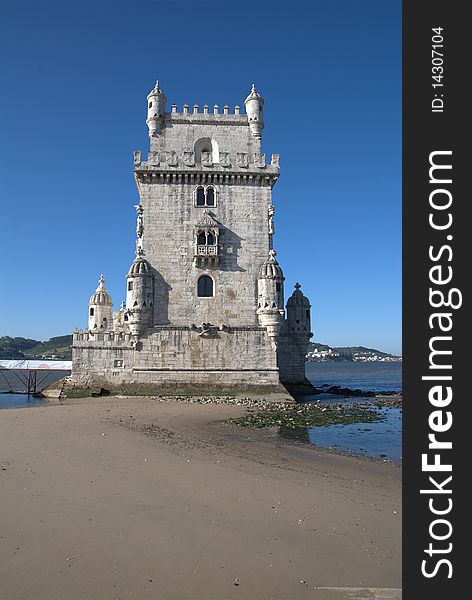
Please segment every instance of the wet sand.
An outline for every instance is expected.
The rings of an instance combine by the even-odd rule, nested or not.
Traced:
[[[0,598],[7,600],[139,600],[149,598],[163,600],[223,600],[237,598],[248,600],[334,600],[362,598],[398,598],[401,585],[401,469],[360,458],[342,456],[287,442],[274,430],[247,429],[222,423],[226,419],[243,415],[246,409],[242,406],[163,402],[142,398],[95,398],[69,401],[62,405],[0,411]]]

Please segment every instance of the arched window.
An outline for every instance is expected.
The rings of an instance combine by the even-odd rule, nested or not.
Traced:
[[[215,243],[215,239],[212,233],[208,233],[207,236],[207,245],[214,245]]]
[[[216,207],[216,189],[212,186],[208,186],[206,187],[202,186],[198,186],[195,191],[195,205],[198,207]]]
[[[206,243],[206,238],[205,233],[201,232],[200,232],[197,238],[197,244],[200,245],[205,245]]]
[[[197,289],[198,297],[213,297],[214,293],[214,289],[213,280],[210,276],[206,275],[202,275],[198,280],[198,284]]]
[[[196,205],[199,206],[205,206],[206,204],[205,193],[205,189],[201,186],[197,188],[196,193]]]
[[[201,138],[196,141],[194,145],[195,162],[198,166],[202,163],[202,159],[205,155],[207,160],[210,164],[207,164],[209,167],[211,163],[219,163],[219,150],[218,143],[214,140],[210,138],[206,137],[207,138]]]

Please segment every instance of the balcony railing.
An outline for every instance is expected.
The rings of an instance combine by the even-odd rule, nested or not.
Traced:
[[[214,257],[218,256],[218,246],[216,245],[197,245],[196,247],[196,251],[195,256],[202,257],[208,256],[209,257]]]
[[[195,248],[194,261],[196,266],[200,268],[214,267],[218,265],[219,259],[219,246],[215,244],[216,245],[196,245]]]

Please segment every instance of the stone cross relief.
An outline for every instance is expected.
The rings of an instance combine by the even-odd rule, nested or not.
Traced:
[[[254,156],[255,166],[259,168],[265,168],[266,164],[265,159],[265,154],[263,153],[256,152]]]
[[[205,166],[209,167],[213,166],[212,155],[213,154],[209,151],[202,151],[201,156],[201,161],[203,166]]]
[[[246,153],[237,153],[237,157],[236,161],[238,166],[241,167],[248,167],[249,163],[248,162],[248,157]]]
[[[149,151],[148,156],[148,161],[152,164],[156,166],[158,166],[160,161],[159,160],[159,156],[157,151]]]
[[[192,167],[195,166],[195,161],[194,152],[192,151],[184,151],[184,155],[183,160],[184,165],[188,167]]]
[[[219,155],[220,161],[220,165],[223,167],[230,167],[231,165],[229,154],[228,152],[222,152],[220,151]]]
[[[178,164],[178,159],[177,155],[175,151],[168,151],[166,154],[167,158],[167,162],[168,166],[177,166]]]

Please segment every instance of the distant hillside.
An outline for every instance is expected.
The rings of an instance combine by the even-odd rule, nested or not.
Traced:
[[[323,362],[326,361],[339,362],[343,361],[356,362],[401,362],[401,357],[380,351],[380,350],[360,346],[350,347],[331,347],[327,345],[319,343],[310,343],[307,355],[309,361]]]
[[[24,358],[24,351],[27,351],[35,346],[39,343],[37,340],[19,337],[2,336],[4,337],[0,337],[0,359],[19,359]]]
[[[72,356],[72,352],[71,348],[72,342],[72,335],[66,335],[51,338],[50,340],[43,342],[39,340],[29,339],[18,337],[13,338],[9,336],[0,337],[0,359],[14,359],[54,357],[58,359],[71,360]]]

